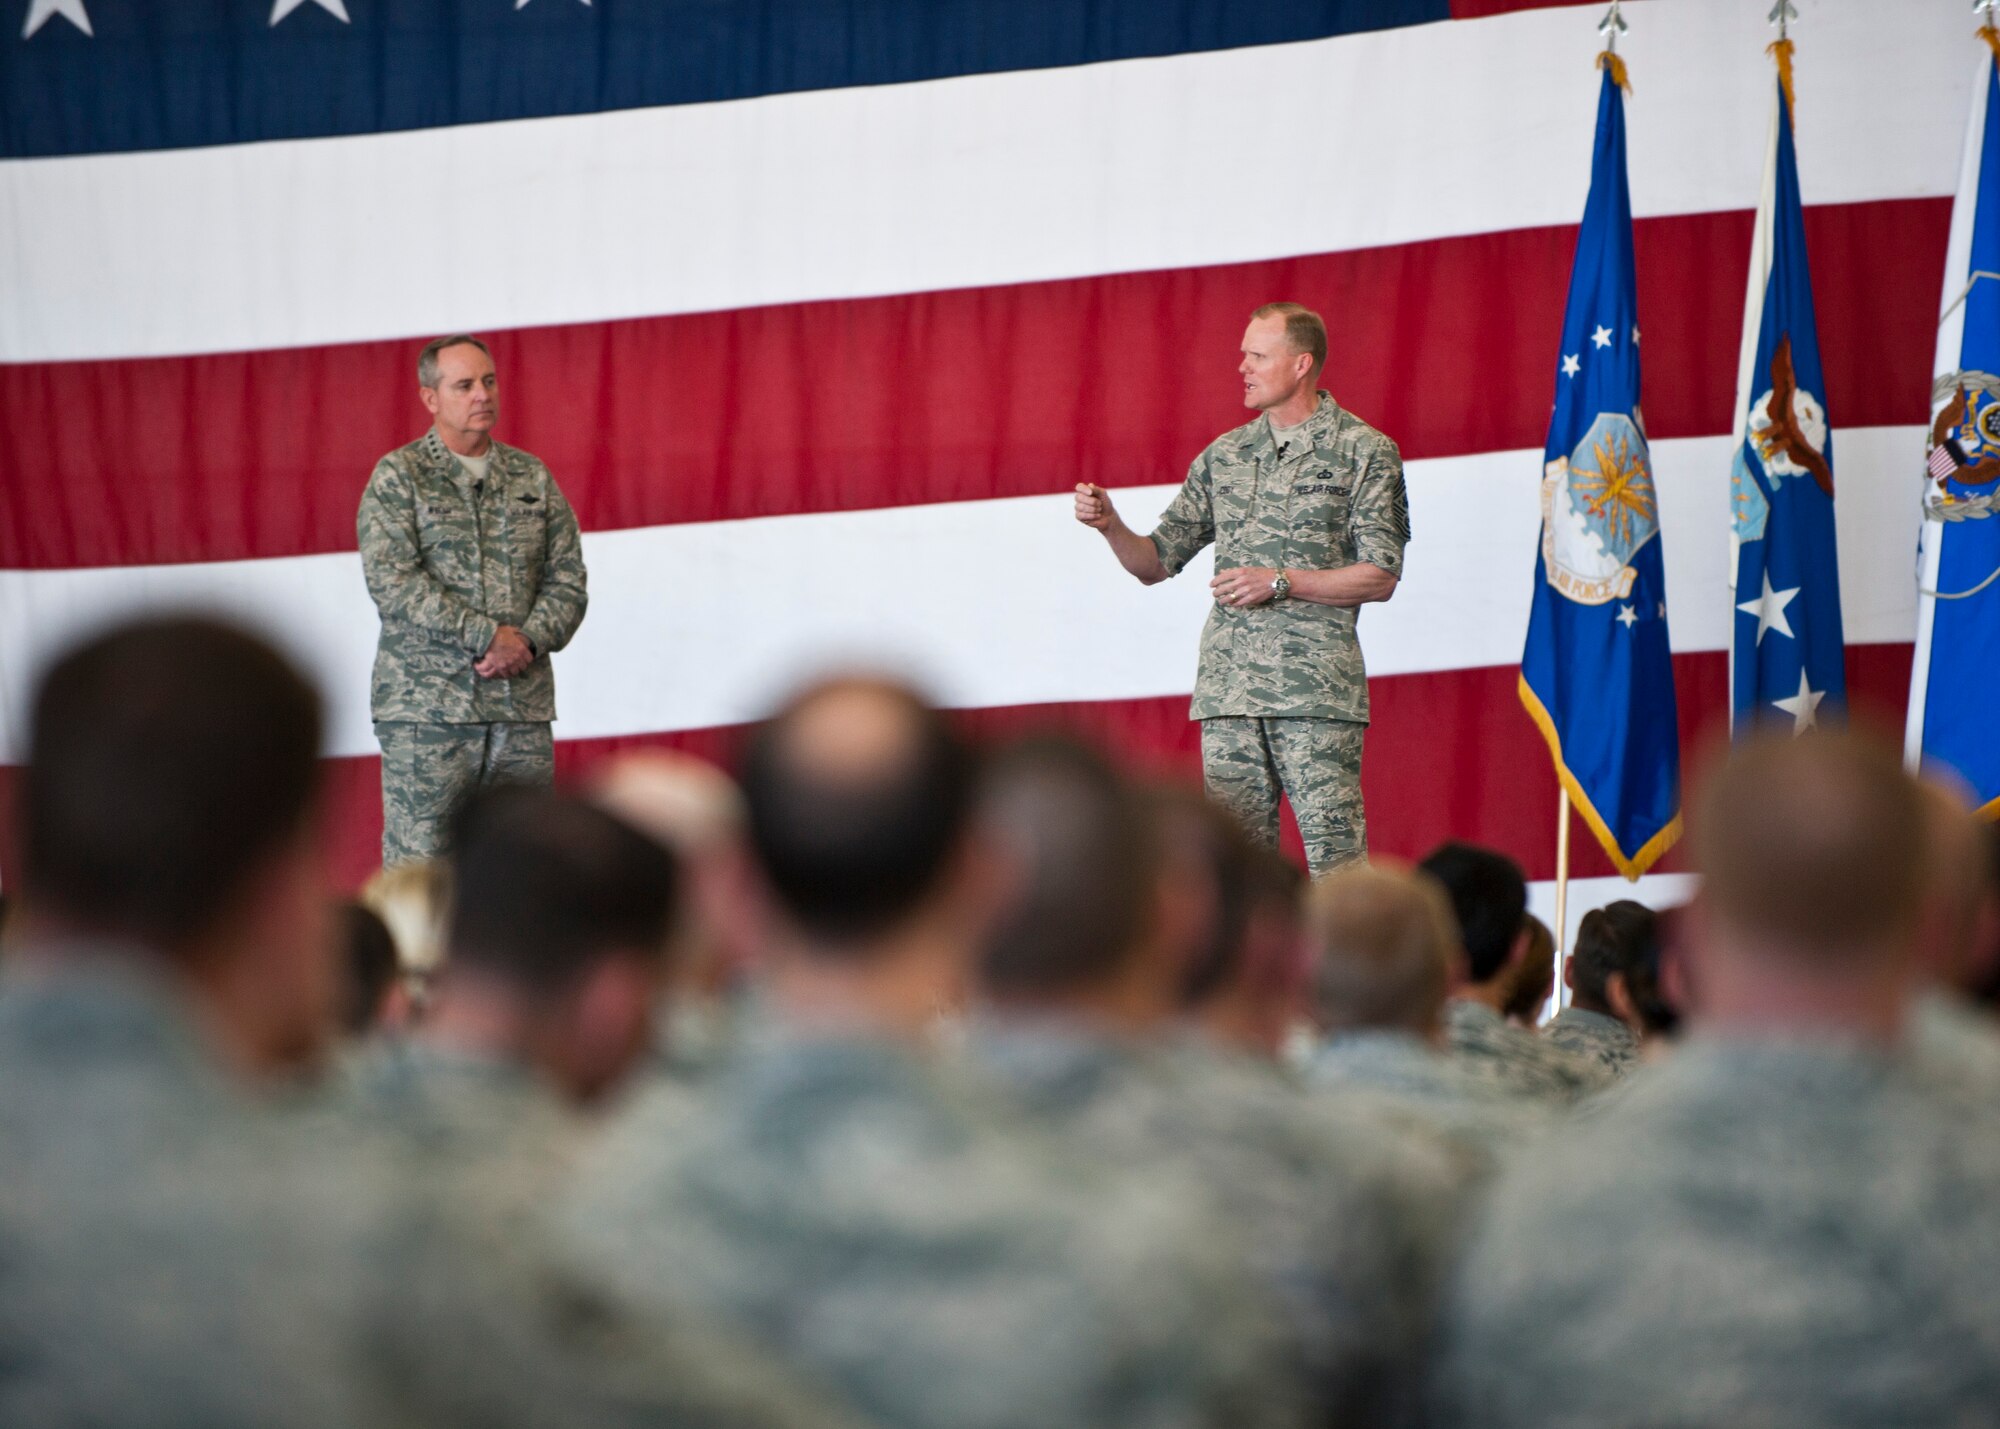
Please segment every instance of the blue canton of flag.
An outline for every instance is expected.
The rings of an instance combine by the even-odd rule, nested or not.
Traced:
[[[1835,528],[1833,454],[1806,249],[1788,95],[1779,83],[1763,192],[1755,232],[1738,387],[1736,443],[1731,486],[1735,605],[1731,669],[1733,726],[1742,731],[1771,720],[1800,733],[1845,705],[1844,652]]]
[[[2000,743],[1992,735],[1993,716],[2000,706],[2000,518],[2000,415],[2000,277],[2000,153],[2000,67],[1984,52],[1975,85],[1944,276],[1925,502],[1918,625],[1906,747],[1912,760],[1951,769],[1988,816],[2000,815]]]
[[[1615,865],[1634,880],[1677,840],[1680,830],[1678,729],[1656,493],[1640,407],[1640,342],[1620,66],[1607,55],[1599,105],[1591,182],[1569,288],[1541,490],[1542,530],[1520,686],[1521,700],[1547,740],[1562,784]]]

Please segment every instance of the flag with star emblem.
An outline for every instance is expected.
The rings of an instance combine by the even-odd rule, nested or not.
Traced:
[[[1782,80],[1774,82],[1774,108],[1763,188],[1755,226],[1737,390],[1735,445],[1731,477],[1734,614],[1731,651],[1732,725],[1741,732],[1768,722],[1802,733],[1840,711],[1845,705],[1844,644],[1834,506],[1834,462],[1793,138],[1790,96]]]
[[[1905,748],[1913,763],[1948,769],[1989,817],[2000,816],[2000,742],[1991,737],[1994,712],[2000,709],[2000,518],[2000,425],[2000,310],[2000,184],[2000,65],[1983,49],[1972,99],[1946,260],[1932,395],[1931,451],[1926,484],[1917,631]]]
[[[1669,638],[1658,498],[1641,410],[1640,341],[1630,199],[1627,178],[1621,64],[1607,54],[1599,101],[1591,183],[1572,268],[1541,486],[1542,528],[1519,690],[1522,702],[1543,733],[1565,790],[1619,872],[1634,880],[1677,840],[1681,828],[1676,694]]]

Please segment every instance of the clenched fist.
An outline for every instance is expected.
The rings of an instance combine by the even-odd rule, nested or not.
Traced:
[[[1107,493],[1102,487],[1091,484],[1078,484],[1075,489],[1075,516],[1080,523],[1100,531],[1108,530],[1118,518]]]

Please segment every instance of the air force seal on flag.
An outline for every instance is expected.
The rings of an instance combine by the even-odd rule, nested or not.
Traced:
[[[2000,412],[2000,377],[1974,370],[1943,374],[1934,384],[1932,402],[1934,417],[1928,445],[1925,515],[1939,521],[1980,520],[1992,516],[2000,498]]]
[[[1657,502],[1645,436],[1637,420],[1623,413],[1599,413],[1571,453],[1546,464],[1542,488],[1544,564],[1549,585],[1569,599],[1588,606],[1628,598],[1638,574],[1631,563],[1635,553],[1658,534]]]
[[[1825,455],[1829,425],[1820,398],[1797,383],[1793,366],[1789,335],[1780,338],[1772,358],[1770,377],[1772,385],[1755,399],[1751,408],[1746,439],[1735,455],[1732,474],[1732,521],[1740,541],[1763,540],[1770,507],[1764,486],[1751,468],[1749,457],[1753,449],[1773,490],[1782,478],[1810,476],[1830,498],[1833,493],[1832,471]]]

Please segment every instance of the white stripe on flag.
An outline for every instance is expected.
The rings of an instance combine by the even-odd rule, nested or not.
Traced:
[[[1284,257],[1576,221],[1588,177],[1592,17],[1561,7],[1290,45],[732,102],[370,136],[0,163],[0,325],[0,361],[192,354],[721,309]],[[1799,69],[1815,133],[1802,178],[1812,204],[1945,195],[1955,177],[1938,136],[1954,132],[1967,94],[1935,61],[1965,39],[1951,5],[1822,6]],[[1630,148],[1634,206],[1641,216],[1750,208],[1757,194],[1757,156],[1742,140],[1761,123],[1770,88],[1761,15],[1737,0],[1680,0],[1634,7]],[[1270,205],[1245,166],[1258,140],[1242,106],[1257,94],[1295,94],[1311,111],[1319,175]],[[470,212],[494,215],[470,235],[454,220]]]

